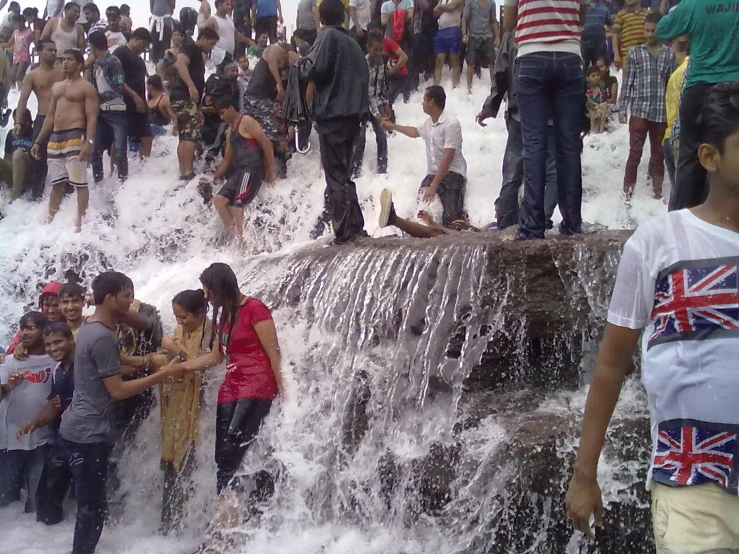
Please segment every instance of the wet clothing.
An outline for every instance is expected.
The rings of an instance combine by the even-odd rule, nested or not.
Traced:
[[[161,99],[165,95],[162,95],[159,99],[154,107],[149,106],[148,108],[150,124],[163,127],[168,125],[170,122],[168,118],[164,115],[160,108]]]
[[[230,402],[219,402],[217,406],[215,457],[217,468],[217,490],[220,495],[227,487],[239,492],[240,483],[238,478],[234,478],[242,463],[244,456],[259,432],[262,423],[269,413],[273,400],[266,398],[246,398]]]
[[[455,173],[449,172],[441,181],[437,190],[437,195],[441,201],[443,210],[442,221],[442,226],[450,228],[455,220],[465,219],[464,206],[464,202],[466,187],[466,178],[462,175]],[[419,194],[422,194],[430,186],[436,175],[427,175],[423,180],[419,189]]]
[[[232,58],[235,48],[235,27],[234,23],[230,17],[221,17],[214,13],[213,16],[218,24],[218,31],[219,39],[211,54],[212,61],[217,65],[221,64],[225,60],[227,53]]]
[[[232,128],[229,138],[232,154],[231,168],[235,171],[219,191],[218,195],[228,198],[232,206],[237,205],[244,207],[253,200],[261,187],[265,172],[262,149],[256,139],[243,137],[239,130],[241,120]]]
[[[227,373],[218,395],[218,402],[234,402],[239,399],[248,398],[259,398],[274,399],[277,394],[276,380],[266,351],[260,341],[254,327],[257,323],[273,319],[269,310],[259,299],[247,298],[245,302],[239,309],[234,329],[232,331],[228,322],[224,322],[220,327],[221,346],[223,355],[228,358]]]
[[[313,118],[315,122],[344,118],[365,119],[369,110],[368,90],[369,74],[364,54],[358,44],[349,36],[348,32],[340,27],[327,27],[318,37],[313,47],[307,56],[301,59],[298,64],[302,81],[315,82],[315,89],[313,107]]]
[[[65,31],[62,27],[62,21],[60,18],[53,32],[51,33],[50,38],[56,45],[57,49],[57,56],[60,57],[66,50],[78,48],[78,33],[76,23],[70,32]]]
[[[146,79],[147,73],[145,61],[127,46],[122,46],[115,50],[114,55],[120,59],[123,68],[125,84],[135,92],[142,100],[146,100]],[[132,97],[124,94],[124,100],[126,107],[129,138],[135,141],[139,139],[152,136],[149,119],[148,112],[142,113],[138,112],[135,102]]]
[[[255,66],[245,92],[251,97],[268,99],[274,101],[277,97],[277,84],[274,77],[271,72],[267,61],[261,57]]]
[[[198,142],[201,137],[201,128],[200,121],[198,116],[199,112],[197,105],[189,100],[179,100],[171,102],[172,110],[177,119],[177,126],[180,141],[185,141]]]
[[[55,131],[50,135],[47,147],[48,172],[52,185],[70,184],[76,188],[87,187],[87,162],[81,161],[79,157],[84,140],[85,129],[70,129],[62,131]]]
[[[48,174],[47,157],[47,151],[48,137],[45,141],[39,142],[38,159],[31,158],[33,180],[32,199],[37,200],[42,198]],[[35,142],[39,135],[43,126],[46,116],[42,114],[37,114],[33,126],[33,136],[32,141]]]
[[[195,42],[188,41],[180,48],[179,53],[186,56],[189,60],[188,70],[190,77],[198,92],[198,98],[201,99],[205,85],[205,64],[202,52]],[[177,101],[185,100],[190,101],[190,97],[187,86],[178,74],[171,88],[170,94],[170,98],[173,104]]]

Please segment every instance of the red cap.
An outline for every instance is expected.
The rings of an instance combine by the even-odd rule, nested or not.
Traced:
[[[40,307],[42,307],[41,298],[46,295],[50,295],[57,296],[60,290],[63,286],[61,282],[53,281],[45,285],[40,294],[39,303]]]

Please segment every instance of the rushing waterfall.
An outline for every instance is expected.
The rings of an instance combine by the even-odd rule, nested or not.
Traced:
[[[0,199],[0,315],[0,336],[6,344],[22,312],[32,305],[39,283],[75,270],[87,285],[98,271],[113,268],[128,273],[136,285],[136,297],[159,307],[169,332],[175,326],[169,301],[179,290],[196,287],[198,274],[214,260],[232,264],[246,291],[273,308],[285,364],[287,397],[278,401],[241,469],[265,493],[228,537],[232,551],[289,554],[354,554],[650,552],[647,503],[643,482],[649,444],[645,406],[637,377],[629,378],[616,414],[599,472],[609,510],[607,531],[597,546],[587,545],[565,521],[563,499],[578,435],[587,382],[624,236],[613,234],[520,245],[477,234],[423,241],[386,238],[343,248],[327,247],[325,238],[309,243],[322,210],[323,188],[316,152],[290,160],[290,178],[264,190],[247,213],[247,252],[238,253],[224,245],[219,221],[200,195],[197,181],[184,185],[173,181],[173,137],[156,142],[153,160],[132,166],[130,180],[121,186],[107,180],[92,189],[90,213],[81,235],[73,233],[70,223],[75,203],[67,199],[53,225],[42,224],[46,206]],[[223,369],[209,371],[197,464],[181,530],[172,536],[158,536],[162,491],[158,410],[154,409],[118,463],[118,487],[99,549],[102,554],[126,552],[148,554],[193,552],[215,512],[215,465],[213,459],[215,395]],[[475,112],[485,95],[479,88],[471,101],[460,90],[451,93],[465,132],[465,151],[471,170],[466,206],[475,225],[490,221],[505,137],[502,120],[484,131],[472,126]],[[585,156],[585,217],[621,229],[629,218],[610,201],[619,195],[616,154],[625,159],[625,130],[587,140]],[[393,187],[399,214],[410,218],[416,211],[417,176],[426,171],[420,143],[391,136],[390,172],[398,182],[368,173],[357,182],[368,231],[376,236],[377,193],[385,186]],[[60,554],[70,551],[74,502],[69,503],[64,524],[42,527],[15,505],[0,511],[1,554]],[[636,217],[639,221],[662,207],[637,190]],[[399,105],[399,118],[412,124],[420,121],[420,107]],[[368,139],[367,165],[372,168],[373,141]]]

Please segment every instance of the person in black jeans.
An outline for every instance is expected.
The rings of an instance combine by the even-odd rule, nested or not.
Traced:
[[[336,244],[347,243],[365,235],[364,221],[357,197],[355,185],[351,178],[353,152],[361,124],[369,114],[369,70],[364,55],[359,46],[341,26],[344,21],[344,9],[341,0],[324,0],[319,7],[319,14],[325,29],[320,33],[310,53],[298,62],[301,80],[315,84],[313,117],[319,137],[322,164],[325,174],[328,209],[333,227]]]
[[[80,327],[76,339],[74,385],[75,389],[70,406],[65,412],[59,430],[63,447],[68,457],[78,503],[72,554],[93,554],[99,541],[107,513],[106,487],[109,454],[115,434],[115,402],[135,396],[170,377],[175,377],[182,373],[170,365],[149,376],[127,381],[123,380],[117,336],[114,330],[117,321],[127,316],[134,297],[133,284],[127,276],[117,272],[105,272],[93,279],[92,288],[95,311]]]

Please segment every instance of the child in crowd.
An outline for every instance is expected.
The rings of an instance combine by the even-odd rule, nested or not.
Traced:
[[[606,124],[608,112],[608,105],[606,102],[606,93],[601,87],[601,79],[600,72],[597,66],[590,66],[587,72],[587,87],[586,92],[587,100],[586,104],[587,108],[588,116],[591,122],[591,132],[595,134],[604,132],[606,129]]]
[[[251,74],[250,70],[250,66],[248,58],[246,55],[241,55],[238,60],[239,71],[238,76],[240,78],[248,78]]]
[[[31,63],[31,59],[30,48],[34,40],[34,34],[32,30],[27,27],[25,18],[21,15],[15,15],[13,20],[15,29],[11,35],[10,42],[13,52],[12,76],[14,84],[19,87]]]
[[[31,186],[30,156],[29,152],[33,144],[33,127],[30,110],[26,110],[26,114],[22,124],[9,132],[5,141],[5,154],[4,159],[0,160],[0,181],[4,181],[7,185],[12,186],[11,203],[19,198],[23,192]],[[14,121],[18,121],[16,110],[13,110]]]

